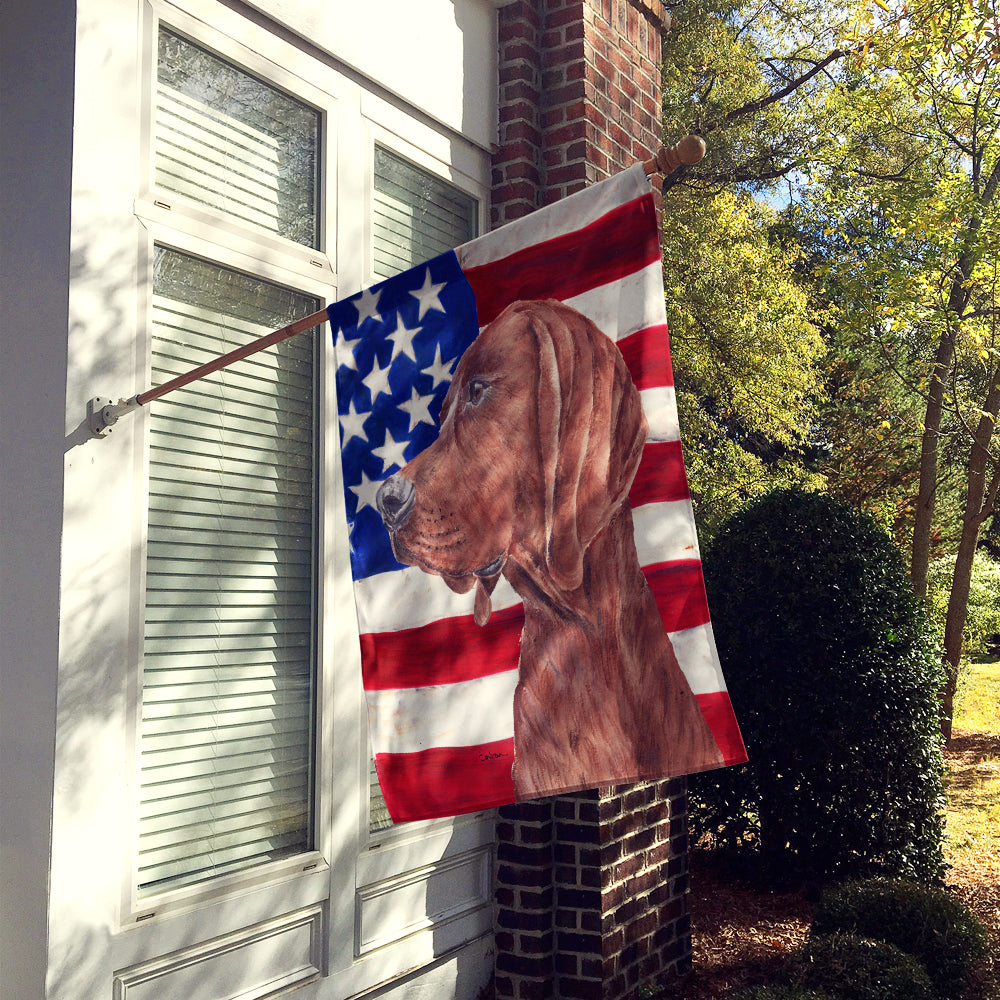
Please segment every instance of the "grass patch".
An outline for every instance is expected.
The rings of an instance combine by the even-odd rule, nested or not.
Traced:
[[[947,884],[976,914],[987,928],[991,941],[991,953],[979,971],[980,983],[969,992],[982,1000],[1000,1000],[1000,711],[1000,661],[972,662],[971,669],[963,672],[957,694],[953,736],[946,750],[947,832],[944,855],[951,868],[946,877]]]
[[[953,738],[949,746],[949,773],[947,777],[947,796],[948,861],[953,865],[969,861],[986,862],[1000,873],[1000,711],[1000,662],[973,663],[964,677],[956,703]]]
[[[973,663],[970,668],[963,670],[956,698],[954,725],[959,730],[1000,736],[1000,660],[988,662]]]

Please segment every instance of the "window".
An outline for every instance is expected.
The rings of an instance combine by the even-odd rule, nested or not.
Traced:
[[[52,812],[49,977],[56,992],[92,993],[89,983],[118,998],[272,996],[305,984],[309,996],[332,1000],[378,991],[444,993],[489,967],[492,816],[480,814],[370,834],[367,735],[343,493],[337,452],[336,359],[328,324],[123,416],[103,442],[90,441],[83,421],[67,440],[66,503],[61,544],[57,785]],[[373,280],[374,154],[376,143],[408,173],[431,177],[430,191],[460,189],[481,215],[489,181],[489,152],[433,106],[417,108],[385,89],[387,64],[408,40],[398,25],[384,25],[392,44],[362,48],[366,66],[350,66],[341,23],[322,5],[220,3],[215,0],[147,0],[89,9],[98,30],[77,37],[77,89],[66,393],[74,414],[96,394],[128,397],[352,292]],[[488,68],[492,45],[485,11],[474,39],[462,28],[460,54]],[[414,233],[423,233],[422,196],[396,197]],[[449,97],[463,95],[460,59],[436,76]],[[318,16],[317,32],[279,20]],[[454,10],[436,20],[453,26]]]
[[[380,279],[388,278],[410,267],[468,241],[477,235],[477,203],[470,195],[376,144],[374,164],[373,246],[375,275]]]
[[[169,394],[150,413],[150,458],[142,717],[139,894],[201,880],[311,848],[313,675],[314,441],[314,338],[306,333]],[[156,385],[317,309],[315,299],[158,246],[154,266],[152,377]]]
[[[154,403],[149,414],[149,473],[139,777],[140,791],[136,889],[140,899],[313,849],[314,845],[313,759],[316,687],[316,615],[318,367],[316,335],[310,331],[181,388]],[[319,237],[319,112],[160,26],[153,154],[157,191],[175,193],[216,213],[220,222],[314,247]],[[153,256],[151,382],[154,386],[319,309],[318,298],[208,259],[228,230],[220,225],[198,243],[204,257],[157,244]]]
[[[158,37],[158,62],[155,119],[155,182],[158,187],[222,211],[233,218],[310,247],[318,247],[319,116],[318,112],[161,26]]]

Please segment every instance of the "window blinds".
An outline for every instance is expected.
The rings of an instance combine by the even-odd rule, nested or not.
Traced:
[[[375,146],[375,183],[373,220],[374,240],[374,271],[378,278],[388,278],[471,239],[477,234],[476,201],[460,189],[421,169],[381,147]]]
[[[303,334],[172,393],[151,407],[147,570],[140,751],[141,793],[138,859],[140,896],[237,870],[311,848],[314,609],[314,333]],[[154,269],[152,378],[155,385],[312,311],[319,305],[308,296],[163,248],[157,248]]]
[[[228,216],[313,248],[317,245],[318,154],[320,113],[162,27],[159,33],[159,54],[155,115],[155,179],[157,187],[225,212]]]
[[[381,147],[376,146],[373,215],[374,273],[380,279],[388,278],[427,259],[459,246],[477,235],[477,201],[460,189],[421,169]],[[370,798],[369,820],[371,833],[392,825],[378,782],[374,764],[371,760],[369,772]]]

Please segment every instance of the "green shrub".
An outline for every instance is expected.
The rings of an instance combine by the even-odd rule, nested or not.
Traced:
[[[819,987],[836,996],[838,1000],[933,1000],[934,994],[928,974],[918,960],[890,944],[848,934],[836,934],[811,938],[798,957],[793,970],[793,978],[804,987]]]
[[[944,997],[960,997],[975,964],[985,957],[987,951],[985,931],[978,919],[959,901],[942,888],[922,886],[909,881],[897,879],[873,879],[829,888],[823,894],[815,909],[812,933],[816,935],[849,932],[890,943],[918,959],[926,969],[938,993]]]
[[[749,755],[749,764],[691,778],[692,821],[695,834],[711,833],[720,846],[749,849],[755,867],[813,877],[890,874],[932,881],[943,873],[943,789],[937,694],[944,674],[922,603],[915,597],[897,552],[888,536],[867,516],[830,497],[793,490],[776,491],[738,513],[720,531],[705,555],[704,570],[720,657]]]

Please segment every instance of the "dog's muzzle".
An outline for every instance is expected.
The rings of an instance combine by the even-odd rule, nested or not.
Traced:
[[[391,531],[401,527],[410,513],[415,503],[415,488],[412,482],[399,474],[394,474],[383,483],[376,493],[376,505],[386,527]]]

